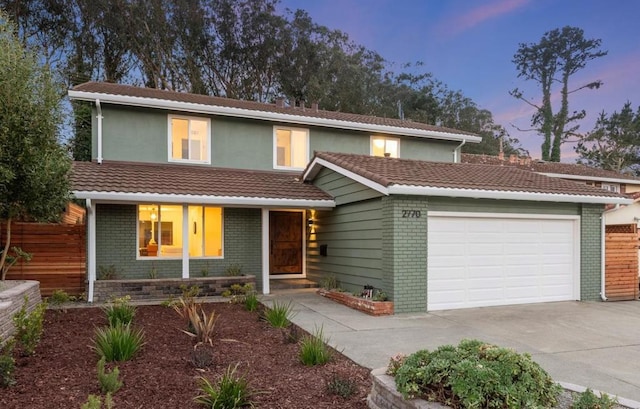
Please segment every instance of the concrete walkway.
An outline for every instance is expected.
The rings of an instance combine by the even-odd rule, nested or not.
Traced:
[[[359,364],[369,368],[385,367],[390,357],[397,353],[409,354],[421,349],[433,349],[444,344],[456,344],[464,338],[475,338],[530,354],[555,380],[588,387],[640,402],[640,301],[618,302],[567,302],[443,311],[430,313],[405,314],[383,317],[372,317],[341,305],[315,294],[315,290],[282,290],[262,299],[268,306],[273,299],[283,302],[292,301],[296,315],[291,321],[311,333],[321,325],[331,345]]]

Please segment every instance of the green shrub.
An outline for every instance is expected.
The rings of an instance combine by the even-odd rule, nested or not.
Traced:
[[[144,333],[140,330],[136,330],[131,328],[130,324],[126,325],[119,324],[119,325],[101,328],[97,328],[93,347],[100,357],[104,357],[107,362],[120,361],[125,361],[129,360],[141,349],[144,344]]]
[[[502,348],[476,340],[464,340],[456,347],[450,345],[442,346],[432,352],[423,350],[410,355],[396,371],[395,379],[398,390],[405,398],[422,397],[428,400],[437,401],[455,408],[508,408],[541,407],[548,408],[554,406],[561,389],[539,365],[533,361],[528,354],[521,355],[510,349]]]
[[[100,397],[92,394],[90,394],[87,400],[81,407],[81,409],[102,409],[102,401]],[[105,397],[104,403],[105,405],[105,409],[112,409],[113,407],[112,397],[110,393],[107,393]]]
[[[15,361],[13,357],[13,351],[15,344],[15,340],[13,337],[3,341],[0,337],[0,387],[8,387],[15,384],[15,378],[14,374],[15,370]]]
[[[97,279],[100,280],[113,280],[117,279],[120,275],[120,271],[112,264],[113,265],[105,266],[98,266],[98,270]]]
[[[264,318],[272,327],[279,328],[285,328],[290,325],[290,320],[294,315],[292,310],[293,306],[291,301],[286,304],[274,300],[271,307],[264,311]]]
[[[73,300],[73,298],[67,293],[63,290],[58,289],[53,292],[51,296],[47,300],[49,305],[58,306],[69,302]]]
[[[571,407],[573,409],[612,409],[617,403],[617,398],[611,398],[608,394],[603,393],[598,397],[591,389],[587,388],[583,393],[578,394]]]
[[[242,272],[242,266],[241,264],[233,263],[235,264],[231,264],[226,268],[225,272],[225,276],[240,276]]]
[[[330,394],[336,395],[346,399],[353,395],[356,390],[356,384],[353,380],[334,374],[327,384],[327,389]]]
[[[244,298],[244,305],[246,310],[252,312],[257,310],[259,302],[257,295],[255,292],[251,292],[247,294],[246,294]]]
[[[47,306],[45,302],[40,303],[29,313],[27,313],[28,297],[25,295],[23,306],[13,317],[13,322],[16,329],[15,339],[21,347],[22,354],[26,356],[32,355],[35,351],[35,349],[40,340],[42,335],[45,311]]]
[[[338,284],[337,279],[335,275],[328,275],[321,280],[320,285],[322,289],[329,290],[336,289],[338,288]]]
[[[123,384],[121,380],[119,380],[119,370],[117,366],[109,373],[105,371],[105,365],[106,361],[104,356],[98,361],[97,368],[97,372],[99,384],[101,389],[102,393],[115,393],[121,388]]]
[[[249,388],[248,382],[244,376],[240,375],[236,375],[237,365],[234,367],[229,366],[226,371],[218,382],[213,384],[205,378],[200,378],[200,383],[199,388],[202,393],[194,399],[197,403],[212,409],[233,409],[238,408],[253,407],[252,398],[253,394]]]
[[[113,299],[111,303],[103,308],[106,314],[109,325],[113,327],[121,324],[123,325],[127,325],[131,323],[135,314],[136,306],[129,304],[130,296],[121,297]]]
[[[332,351],[326,344],[330,341],[324,337],[323,327],[315,328],[313,335],[308,335],[302,338],[299,354],[300,361],[307,366],[313,366],[328,363],[332,356]]]

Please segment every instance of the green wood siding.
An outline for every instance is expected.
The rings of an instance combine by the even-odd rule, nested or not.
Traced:
[[[370,188],[352,180],[330,169],[324,168],[319,173],[314,180],[314,185],[327,192],[333,196],[338,206],[347,203],[365,200],[382,196],[382,194]]]

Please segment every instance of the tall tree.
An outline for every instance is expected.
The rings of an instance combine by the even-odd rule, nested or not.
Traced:
[[[11,224],[13,220],[27,218],[39,221],[45,221],[57,219],[69,198],[69,185],[67,174],[70,168],[70,161],[57,139],[60,122],[60,89],[53,81],[48,67],[39,65],[39,55],[26,49],[15,33],[15,28],[0,11],[0,220],[6,224],[6,228],[0,255],[0,270],[4,281],[7,268],[13,258],[21,255],[21,250],[11,247]]]
[[[614,111],[609,117],[602,111],[593,130],[580,140],[575,148],[576,153],[580,156],[578,162],[588,165],[618,172],[630,170],[640,171],[640,107],[634,112],[630,102],[626,102],[620,112]]]
[[[600,49],[601,39],[585,39],[583,29],[567,26],[561,29],[555,29],[545,33],[539,42],[527,44],[521,43],[513,59],[518,71],[518,77],[537,82],[540,86],[542,93],[542,99],[540,103],[533,103],[523,95],[522,91],[517,88],[509,92],[512,96],[534,107],[536,111],[531,118],[531,123],[534,129],[543,136],[543,142],[541,147],[543,160],[559,162],[561,158],[560,150],[562,142],[566,140],[568,136],[575,135],[579,125],[569,125],[584,118],[587,114],[584,110],[569,112],[569,95],[583,89],[597,89],[603,84],[599,79],[571,90],[569,86],[570,77],[577,72],[585,67],[587,62],[606,55],[608,53]],[[557,83],[560,87],[560,107],[555,113],[552,104],[552,99]]]

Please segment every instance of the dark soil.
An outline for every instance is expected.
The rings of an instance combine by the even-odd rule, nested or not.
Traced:
[[[371,386],[369,371],[336,352],[331,363],[313,367],[304,366],[298,359],[299,344],[287,340],[282,330],[273,328],[259,318],[259,313],[245,311],[242,305],[222,303],[206,304],[204,309],[218,314],[213,349],[213,363],[203,370],[196,369],[192,362],[193,340],[179,330],[187,326],[172,308],[160,306],[138,306],[133,326],[144,330],[146,345],[132,361],[117,363],[124,386],[115,393],[113,401],[116,408],[198,408],[193,398],[199,394],[198,383],[200,376],[215,382],[230,366],[238,365],[238,373],[245,375],[252,390],[257,393],[252,400],[258,408],[366,408],[366,397]],[[97,355],[91,348],[95,328],[106,325],[105,313],[99,308],[73,308],[66,311],[47,310],[43,337],[32,357],[20,357],[16,349],[16,385],[0,390],[0,409],[14,408],[80,408],[90,394],[100,394],[96,371]],[[335,376],[354,383],[356,387],[352,396],[345,399],[330,392],[326,386]],[[110,370],[115,364],[108,364]]]

